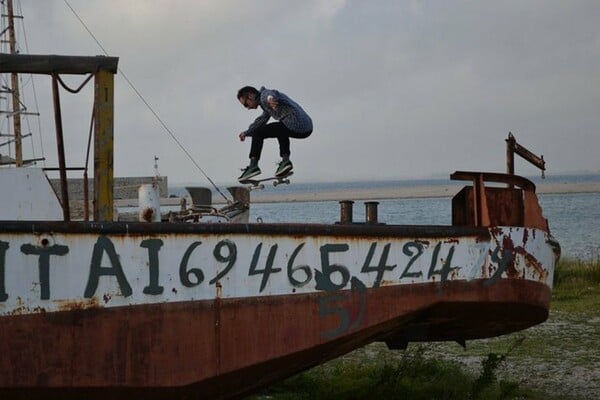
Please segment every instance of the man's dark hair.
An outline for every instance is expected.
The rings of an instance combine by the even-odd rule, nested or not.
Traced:
[[[239,89],[239,90],[237,94],[237,98],[240,99],[250,94],[254,95],[254,99],[255,98],[259,95],[259,91],[255,88],[251,86],[246,86]]]

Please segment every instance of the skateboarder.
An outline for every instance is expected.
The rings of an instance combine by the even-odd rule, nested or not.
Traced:
[[[258,163],[262,150],[264,139],[269,138],[278,138],[281,160],[275,173],[275,177],[284,177],[290,173],[293,167],[290,158],[290,138],[307,138],[312,132],[313,127],[311,117],[303,110],[301,106],[279,91],[262,87],[258,90],[250,86],[245,86],[238,91],[237,98],[246,109],[256,109],[260,106],[263,112],[247,129],[239,134],[240,141],[244,141],[246,137],[251,137],[250,163],[238,179],[241,183],[261,173]],[[271,118],[278,122],[266,123]]]

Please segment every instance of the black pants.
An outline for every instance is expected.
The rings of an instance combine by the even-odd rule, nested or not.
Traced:
[[[280,155],[281,157],[290,155],[290,138],[296,138],[300,139],[308,137],[312,132],[312,131],[301,133],[290,130],[282,122],[273,122],[265,125],[254,131],[251,137],[252,140],[250,152],[250,158],[260,159],[260,156],[262,151],[264,139],[269,138],[277,138],[279,143]]]

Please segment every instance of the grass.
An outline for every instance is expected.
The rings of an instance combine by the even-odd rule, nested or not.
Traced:
[[[400,393],[404,398],[416,399],[429,399],[433,398],[448,399],[469,399],[471,386],[458,366],[443,360],[428,359],[424,357],[423,346],[405,352],[398,360],[380,351],[364,363],[343,358],[315,368],[305,373],[296,376],[266,391],[255,398],[264,398],[294,400],[315,399],[327,400],[350,399],[396,399]]]
[[[552,301],[552,308],[555,310],[586,315],[597,310],[600,305],[600,261],[590,262],[586,262],[574,260],[561,260],[556,267],[554,279],[554,287]]]
[[[281,382],[250,398],[254,400],[301,400],[308,399],[331,400],[390,399],[469,399],[473,400],[528,399],[534,400],[583,399],[598,398],[594,393],[595,388],[600,391],[600,353],[597,342],[600,335],[600,260],[585,262],[573,260],[561,260],[556,267],[550,316],[547,322],[523,331],[495,338],[469,341],[466,350],[454,343],[410,344],[406,351],[390,351],[383,343],[374,343]]]
[[[518,383],[496,379],[495,371],[505,359],[506,355],[491,354],[483,358],[481,371],[478,376],[465,371],[459,363],[451,361],[429,357],[425,346],[410,346],[399,357],[382,348],[370,356],[363,354],[360,362],[344,357],[295,376],[267,390],[251,399],[306,400],[312,399],[327,400],[392,399],[404,399],[429,400],[433,399],[458,400],[488,400],[522,398],[535,400],[548,399],[564,399],[564,397],[556,397],[519,387]]]

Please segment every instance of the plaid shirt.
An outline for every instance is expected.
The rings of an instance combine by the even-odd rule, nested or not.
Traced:
[[[267,123],[270,118],[272,118],[283,123],[289,129],[295,132],[302,133],[311,132],[313,128],[312,121],[309,115],[304,111],[300,105],[295,102],[286,95],[276,90],[268,89],[260,87],[260,106],[264,112],[249,126],[247,131],[245,132],[246,136],[251,136],[254,131]],[[268,104],[267,100],[268,96],[272,96],[278,103],[277,109],[272,109]]]

